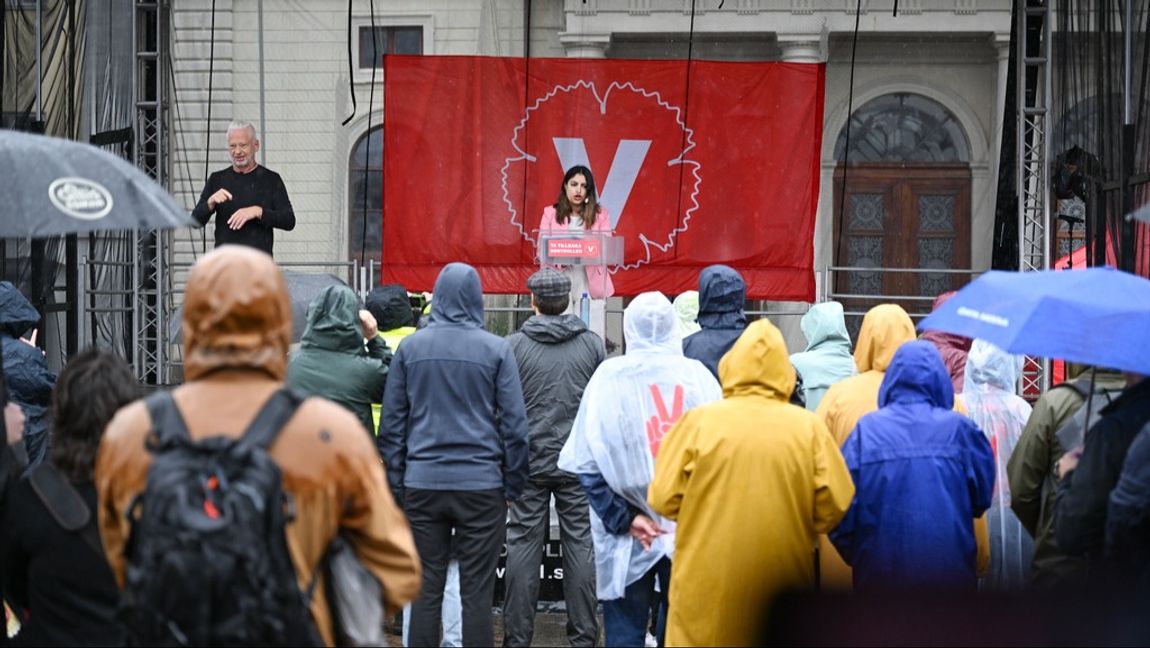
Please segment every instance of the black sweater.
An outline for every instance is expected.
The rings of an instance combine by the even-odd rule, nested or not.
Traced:
[[[273,228],[289,231],[295,227],[295,215],[284,184],[279,175],[263,166],[258,166],[247,174],[239,174],[229,167],[211,174],[191,215],[202,225],[206,225],[213,212],[208,209],[208,199],[219,189],[227,189],[232,195],[232,199],[216,205],[215,245],[240,244],[259,249],[271,255],[273,251]],[[250,220],[240,230],[232,230],[226,222],[239,209],[256,205],[263,207],[263,218]]]

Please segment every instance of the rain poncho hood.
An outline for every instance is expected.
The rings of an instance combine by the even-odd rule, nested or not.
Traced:
[[[724,398],[753,395],[786,402],[794,389],[796,378],[795,370],[786,357],[786,345],[779,330],[767,320],[760,320],[752,324],[720,362],[719,372]]]
[[[429,317],[429,326],[444,325],[462,325],[476,327],[483,327],[484,316],[481,285],[477,272],[472,266],[463,263],[455,262],[447,265],[440,273],[434,286],[434,306]]]
[[[743,328],[747,325],[744,310],[746,288],[744,280],[738,272],[726,265],[714,265],[706,267],[701,273],[699,280],[699,305],[697,321],[704,328]]]
[[[896,354],[901,361],[897,363],[891,362],[887,369],[879,391],[878,404],[880,409],[896,403],[901,405],[926,404],[935,408],[952,409],[954,404],[954,392],[936,349],[926,344],[908,342],[900,347]]]
[[[904,309],[894,304],[881,304],[870,309],[864,317],[860,330],[858,343],[855,350],[854,357],[857,368],[860,373],[870,371],[886,371],[896,350],[905,342],[917,339],[913,322]]]
[[[270,256],[253,248],[233,245],[220,247],[201,258],[190,271],[186,288],[183,321],[183,335],[185,354],[185,379],[190,382],[220,369],[254,369],[262,371],[277,380],[283,380],[286,372],[288,347],[291,341],[292,317],[288,291],[281,271]]]
[[[680,294],[672,301],[679,318],[680,331],[683,338],[702,329],[697,320],[700,306],[699,301],[699,292],[691,290]]]
[[[627,585],[644,575],[660,558],[674,554],[674,523],[655,514],[647,503],[647,489],[653,475],[655,458],[663,437],[677,419],[692,407],[721,399],[721,391],[714,377],[700,362],[683,357],[676,314],[670,301],[660,293],[650,292],[638,295],[624,311],[624,334],[627,346],[626,355],[604,361],[588,383],[569,437],[560,454],[558,468],[571,473],[601,475],[611,489],[632,506],[655,519],[668,533],[658,538],[647,552],[631,536],[610,534],[592,509],[591,519],[596,558],[598,598],[603,601],[621,598]]]
[[[301,338],[301,349],[313,348],[352,352],[362,350],[364,344],[359,316],[359,306],[358,299],[350,287],[343,285],[332,285],[323,289],[309,305],[305,330]]]
[[[975,589],[977,552],[973,519],[989,508],[994,480],[994,462],[991,449],[984,435],[970,419],[953,411],[954,391],[936,348],[928,342],[914,340],[899,347],[886,371],[879,394],[880,409],[861,418],[841,449],[856,487],[856,498],[845,518],[829,535],[844,559],[852,566],[855,590],[910,587]]]
[[[366,308],[376,320],[378,329],[383,332],[406,327],[415,327],[414,315],[407,292],[401,284],[386,284],[375,288],[369,293],[365,301]]]
[[[984,582],[986,587],[993,589],[1021,589],[1025,582],[1033,554],[1034,542],[1012,510],[1007,465],[1033,409],[1026,401],[1013,392],[1022,370],[1023,356],[1011,355],[991,343],[975,339],[967,357],[964,377],[965,385],[960,398],[964,403],[968,415],[989,439],[994,454],[996,469],[996,477],[988,521],[991,556],[990,570]]]
[[[802,376],[805,401],[808,410],[815,411],[828,388],[835,383],[856,373],[856,366],[852,355],[850,339],[846,328],[843,307],[839,302],[826,302],[813,305],[801,319],[800,327],[808,342],[805,351],[790,355],[791,362]]]

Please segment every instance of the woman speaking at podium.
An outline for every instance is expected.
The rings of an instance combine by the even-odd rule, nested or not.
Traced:
[[[578,165],[572,167],[565,173],[557,201],[554,205],[544,209],[539,229],[540,235],[561,235],[567,233],[594,233],[608,236],[612,234],[610,217],[607,211],[598,204],[594,179],[589,168]],[[580,299],[584,293],[588,294],[590,301],[588,328],[603,337],[605,330],[606,299],[614,294],[614,287],[609,273],[604,265],[563,266],[552,265],[570,278],[572,287],[568,313],[580,314]]]

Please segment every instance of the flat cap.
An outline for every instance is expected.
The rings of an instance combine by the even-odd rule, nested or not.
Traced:
[[[527,288],[538,298],[548,298],[569,297],[571,289],[571,281],[567,276],[551,268],[545,268],[536,272],[527,280]]]

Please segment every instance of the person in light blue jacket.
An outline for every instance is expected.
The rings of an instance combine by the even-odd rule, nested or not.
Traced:
[[[846,328],[843,308],[840,303],[831,301],[813,305],[800,321],[801,330],[809,343],[805,350],[791,355],[790,359],[796,370],[801,375],[806,409],[813,412],[831,385],[858,372],[853,356],[849,335]]]

